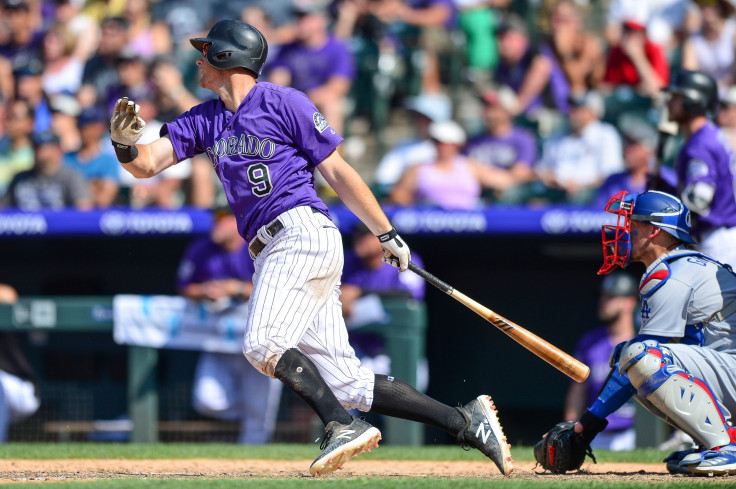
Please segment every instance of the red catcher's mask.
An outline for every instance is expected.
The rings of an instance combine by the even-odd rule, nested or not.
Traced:
[[[617,215],[617,220],[616,225],[602,225],[602,241],[604,262],[597,274],[604,275],[610,273],[618,266],[624,268],[628,265],[630,257],[631,247],[630,231],[631,223],[630,217],[634,206],[634,199],[635,195],[626,198],[627,192],[623,191],[616,194],[610,199],[605,208],[605,211]]]

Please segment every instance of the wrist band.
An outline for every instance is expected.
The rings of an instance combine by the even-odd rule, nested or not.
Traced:
[[[125,164],[130,162],[134,160],[138,157],[138,150],[136,145],[125,145],[111,140],[114,149],[119,162]]]
[[[394,238],[398,236],[398,233],[394,226],[389,232],[377,236],[379,240],[381,243],[389,241]]]

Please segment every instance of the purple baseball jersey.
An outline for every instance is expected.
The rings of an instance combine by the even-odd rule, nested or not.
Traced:
[[[423,300],[426,286],[424,279],[413,273],[397,273],[396,268],[384,262],[378,269],[371,269],[364,265],[358,256],[350,250],[346,250],[342,282],[360,287],[365,293],[376,292],[374,293],[406,291],[416,300]],[[420,257],[412,252],[412,262],[420,267],[424,266]]]
[[[590,367],[590,374],[584,385],[586,390],[586,405],[589,406],[593,404],[610,371],[609,358],[614,346],[609,339],[605,325],[595,329],[583,335],[578,344],[574,354],[576,358]],[[620,408],[606,418],[609,422],[606,431],[616,431],[631,428],[634,424],[634,412],[633,401],[630,399]]]
[[[463,150],[464,154],[481,163],[498,167],[504,169],[508,169],[513,165],[518,162],[530,167],[534,165],[537,159],[537,145],[534,137],[530,131],[514,126],[507,135],[498,137],[488,134],[482,135],[470,141]]]
[[[286,68],[291,74],[291,86],[296,89],[305,92],[325,84],[334,76],[342,76],[352,81],[356,75],[355,63],[352,54],[342,41],[330,36],[326,44],[316,49],[305,46],[298,42],[285,46],[281,49],[277,58],[268,67],[270,71],[279,68]]]
[[[235,278],[245,281],[251,281],[254,270],[253,260],[249,256],[247,245],[234,252],[225,250],[215,243],[208,236],[198,239],[188,246],[183,255],[177,274],[177,289],[181,290],[188,285],[194,283],[200,283],[212,280]]]
[[[203,153],[208,155],[222,184],[229,203],[237,219],[240,233],[248,242],[254,237],[257,229],[275,219],[279,214],[298,206],[311,206],[329,217],[327,207],[317,195],[314,185],[314,171],[317,165],[333,152],[342,141],[342,137],[332,128],[310,100],[301,91],[264,82],[254,85],[234,115],[228,110],[220,99],[211,100],[196,106],[162,128],[161,134],[170,136],[178,161]]]
[[[709,121],[689,138],[679,153],[676,166],[680,194],[686,186],[699,182],[704,182],[714,187],[715,191],[708,215],[702,215],[698,217],[693,233],[696,237],[702,235],[705,231],[722,226],[729,227],[736,227],[736,196],[734,192],[734,181],[736,177],[736,161],[734,153],[720,129]]]

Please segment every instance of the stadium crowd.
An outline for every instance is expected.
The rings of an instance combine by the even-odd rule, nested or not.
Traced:
[[[116,162],[106,130],[114,101],[125,94],[138,102],[147,125],[142,144],[156,137],[161,124],[214,94],[200,88],[190,38],[205,34],[218,18],[238,18],[258,27],[269,41],[269,54],[261,80],[292,86],[305,92],[342,135],[348,159],[367,160],[362,172],[382,202],[470,209],[485,204],[599,203],[599,189],[641,191],[655,155],[656,125],[665,106],[662,92],[675,68],[696,69],[710,74],[718,82],[723,110],[718,121],[729,133],[733,128],[736,21],[730,0],[609,0],[601,5],[587,0],[554,0],[529,3],[519,0],[235,0],[2,0],[0,7],[0,204],[27,210],[76,206],[80,210],[113,206],[215,207],[221,191],[205,155],[180,163],[153,179],[135,180]],[[665,154],[665,174],[674,161],[676,139]]]

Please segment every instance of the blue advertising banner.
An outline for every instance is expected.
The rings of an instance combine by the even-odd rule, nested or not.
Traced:
[[[602,224],[613,224],[616,216],[585,207],[555,206],[534,208],[520,207],[489,207],[466,211],[450,211],[433,208],[385,206],[384,210],[394,225],[403,235],[453,235],[514,234],[549,235],[586,235],[599,233]],[[210,210],[183,208],[175,210],[115,208],[82,212],[72,210],[29,212],[20,212],[7,209],[0,212],[0,238],[44,236],[124,236],[189,235],[204,234],[209,231],[213,219]],[[341,230],[346,233],[359,221],[345,206],[330,206],[330,213]]]

